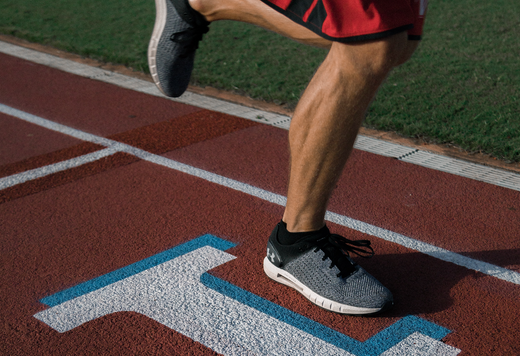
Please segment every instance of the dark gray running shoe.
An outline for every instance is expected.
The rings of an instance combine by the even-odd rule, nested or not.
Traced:
[[[281,222],[274,228],[267,245],[267,255],[264,260],[264,271],[272,279],[293,288],[302,294],[313,303],[328,310],[340,313],[356,315],[377,313],[387,309],[393,305],[393,297],[390,291],[358,265],[348,255],[349,251],[359,255],[364,254],[373,255],[373,251],[368,240],[352,241],[338,235],[331,234],[325,227],[321,235],[306,238],[290,245],[282,245],[277,238]]]
[[[196,50],[203,35],[209,31],[209,24],[202,15],[191,8],[187,0],[155,0],[156,8],[156,19],[148,50],[148,61],[151,74],[156,85],[166,96],[177,97],[183,94],[187,88],[191,75]]]

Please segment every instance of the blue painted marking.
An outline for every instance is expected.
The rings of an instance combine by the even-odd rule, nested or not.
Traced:
[[[201,278],[201,282],[208,287],[218,292],[312,335],[358,356],[373,356],[378,355],[399,343],[413,333],[417,332],[438,340],[443,338],[451,331],[447,329],[415,316],[407,316],[364,342],[356,340],[305,317],[240,288],[230,283],[204,272]],[[51,307],[106,286],[180,256],[205,246],[211,246],[217,249],[224,251],[236,245],[228,241],[207,234],[158,254],[107,274],[65,290],[44,298],[39,301]]]
[[[55,306],[72,299],[104,287],[138,273],[185,254],[204,246],[211,246],[217,249],[224,251],[237,245],[228,241],[221,239],[209,234],[206,234],[195,239],[174,247],[163,252],[122,268],[104,275],[41,299],[40,302],[51,307]]]
[[[415,316],[407,316],[364,342],[356,340],[314,321],[240,288],[223,280],[206,273],[201,276],[201,281],[204,285],[240,302],[275,318],[358,356],[367,356],[378,355],[392,347],[416,331],[433,338],[439,340],[445,337],[451,331],[447,329]]]

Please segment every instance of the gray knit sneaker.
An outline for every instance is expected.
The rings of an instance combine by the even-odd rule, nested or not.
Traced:
[[[191,8],[187,0],[155,0],[156,8],[156,19],[148,50],[148,61],[151,74],[156,85],[166,96],[177,97],[183,94],[187,88],[191,75],[196,50],[203,35],[209,31],[209,24],[202,15]]]
[[[393,305],[393,298],[391,292],[352,260],[348,255],[348,251],[358,254],[364,254],[373,255],[373,251],[368,240],[352,241],[337,235],[331,234],[325,227],[320,235],[306,238],[290,245],[282,245],[277,238],[280,222],[272,232],[267,245],[267,255],[264,260],[264,271],[272,279],[293,288],[302,294],[313,303],[328,310],[340,313],[356,315],[377,313],[387,309]]]

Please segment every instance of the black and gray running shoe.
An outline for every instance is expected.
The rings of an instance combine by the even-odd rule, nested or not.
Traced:
[[[272,279],[293,288],[302,294],[313,303],[328,310],[340,313],[356,315],[377,313],[387,309],[393,305],[393,297],[390,291],[349,257],[348,253],[352,252],[359,255],[365,254],[370,256],[374,254],[369,241],[365,240],[352,241],[338,235],[330,234],[327,228],[322,229],[320,234],[302,239],[291,245],[282,245],[277,238],[280,222],[272,232],[267,245],[267,255],[264,260],[264,271]]]
[[[177,97],[183,94],[187,88],[193,67],[195,52],[204,34],[209,31],[209,24],[202,15],[191,8],[187,0],[155,0],[156,8],[156,19],[148,50],[148,61],[151,74],[156,85],[166,96]]]

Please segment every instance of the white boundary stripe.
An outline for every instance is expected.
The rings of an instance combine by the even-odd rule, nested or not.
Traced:
[[[406,162],[495,185],[514,190],[520,191],[520,174],[447,157],[365,136],[359,135],[355,145],[356,149],[402,160]],[[66,72],[120,86],[129,89],[148,94],[166,98],[156,87],[153,83],[79,63],[0,41],[0,52],[58,69]],[[232,115],[282,128],[288,129],[291,121],[290,117],[283,115],[268,112],[189,92],[187,92],[180,97],[171,100],[207,109]]]
[[[111,140],[79,130],[57,123],[11,107],[0,103],[0,112],[39,126],[57,132],[85,141],[109,147],[119,144],[119,142]]]
[[[326,212],[326,220],[370,235],[378,237],[384,240],[389,241],[420,252],[444,261],[453,263],[460,266],[480,272],[507,281],[520,285],[520,273],[496,266],[489,263],[473,259],[433,245],[417,240],[405,236],[394,232],[331,212]]]
[[[25,182],[39,178],[72,168],[78,167],[87,163],[93,162],[105,157],[110,156],[118,151],[110,147],[102,150],[57,163],[24,172],[6,177],[0,179],[0,190],[2,190]]]
[[[286,197],[229,178],[175,161],[159,155],[153,154],[135,147],[104,138],[62,125],[22,111],[0,104],[0,111],[7,114],[43,127],[63,133],[83,140],[100,144],[119,151],[133,155],[143,160],[179,171],[225,187],[230,188],[275,204],[285,206]],[[520,273],[487,263],[469,258],[461,255],[405,236],[376,226],[335,213],[327,212],[326,220],[391,242],[392,242],[445,261],[449,262],[516,284],[520,285]]]

